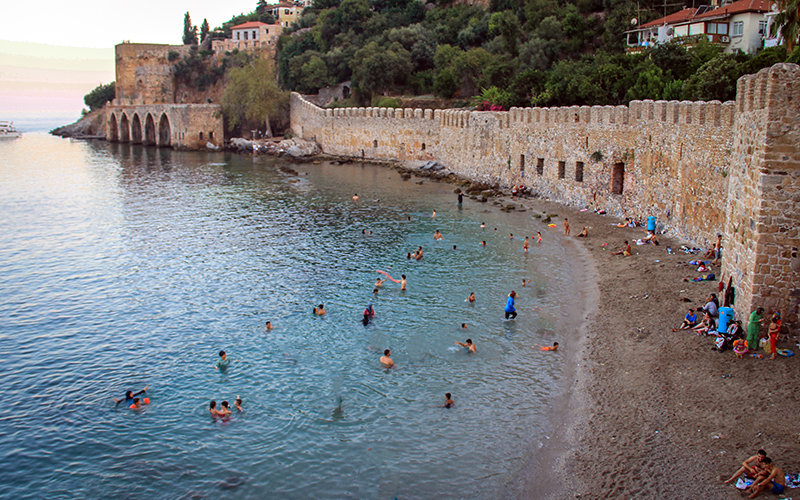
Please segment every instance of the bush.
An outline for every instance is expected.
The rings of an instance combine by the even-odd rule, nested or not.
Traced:
[[[115,82],[104,85],[99,85],[89,93],[85,95],[84,100],[85,104],[93,111],[102,108],[106,102],[112,101],[115,97]]]

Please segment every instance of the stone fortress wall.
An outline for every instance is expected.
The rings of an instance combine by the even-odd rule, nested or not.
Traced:
[[[791,260],[792,249],[800,246],[797,231],[800,221],[798,184],[800,144],[799,97],[790,101],[800,83],[797,65],[778,64],[751,78],[758,82],[774,82],[769,85],[751,84],[748,78],[740,80],[737,101],[724,102],[632,101],[629,106],[592,106],[552,108],[513,108],[508,112],[374,108],[320,109],[298,94],[291,94],[291,127],[297,136],[318,142],[325,153],[383,160],[439,160],[452,172],[474,180],[507,185],[524,184],[541,196],[570,205],[603,208],[618,216],[656,216],[670,228],[673,235],[710,247],[717,233],[724,233],[725,276],[733,276],[738,292],[735,308],[741,316],[760,304],[789,312],[788,321],[797,321],[800,282],[793,276],[771,285],[768,301],[763,290],[754,292],[755,261],[763,261],[767,251],[775,251]],[[769,153],[790,158],[781,164],[780,196],[769,195],[781,207],[792,205],[774,225],[753,226],[755,236],[743,244],[730,221],[738,217],[731,209],[732,200],[740,200],[736,213],[757,213],[768,192],[740,173],[743,168],[758,181]],[[758,275],[784,273],[787,260],[759,263]],[[779,122],[789,129],[781,146],[769,146],[771,131]],[[765,110],[753,111],[742,88],[751,87]],[[743,247],[756,241],[764,241],[748,252]],[[780,85],[787,88],[788,97],[781,96]],[[775,109],[794,109],[779,116]],[[752,165],[742,167],[748,155]]]

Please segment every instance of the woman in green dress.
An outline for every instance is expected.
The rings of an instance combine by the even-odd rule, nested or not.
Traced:
[[[761,323],[763,322],[762,318],[763,308],[759,307],[750,315],[748,326],[747,341],[748,348],[751,352],[758,349],[758,341]]]

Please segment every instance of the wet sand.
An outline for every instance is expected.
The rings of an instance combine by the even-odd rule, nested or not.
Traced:
[[[713,338],[685,331],[673,332],[680,324],[689,307],[701,307],[709,293],[717,293],[719,282],[683,282],[701,274],[684,263],[703,257],[678,252],[682,242],[663,237],[660,246],[632,244],[632,257],[611,256],[625,241],[645,237],[644,228],[616,228],[619,218],[578,211],[540,200],[520,200],[535,213],[558,213],[554,229],[533,218],[532,229],[540,229],[545,237],[563,236],[563,218],[570,219],[575,259],[591,259],[586,269],[586,321],[575,335],[583,340],[569,346],[578,352],[565,354],[565,363],[574,363],[574,372],[564,377],[566,399],[553,403],[553,422],[557,422],[547,447],[531,455],[530,467],[520,478],[517,491],[520,498],[742,498],[735,486],[722,484],[755,451],[762,447],[785,473],[800,473],[800,395],[797,390],[800,356],[770,360],[768,354],[759,359],[748,356],[740,361],[731,351],[713,352]],[[796,338],[778,343],[797,352]],[[583,226],[589,226],[589,238],[576,238]],[[780,498],[770,493],[762,493],[758,498]],[[668,246],[678,253],[667,254]]]

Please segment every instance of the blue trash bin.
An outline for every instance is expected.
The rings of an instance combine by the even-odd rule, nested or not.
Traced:
[[[656,228],[656,217],[654,216],[649,216],[647,219],[647,230],[655,232]]]
[[[722,307],[718,309],[719,318],[718,316],[718,327],[717,331],[720,333],[726,333],[729,325],[731,321],[733,321],[735,313],[733,309],[729,307]]]

